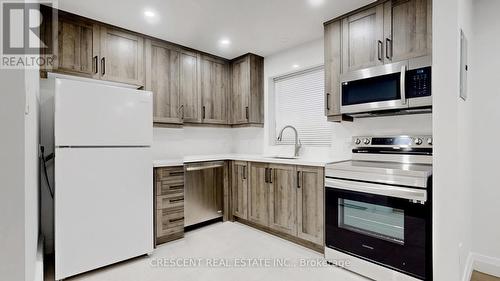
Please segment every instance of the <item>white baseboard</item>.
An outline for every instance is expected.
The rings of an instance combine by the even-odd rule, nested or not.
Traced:
[[[44,263],[43,244],[43,239],[40,238],[38,242],[38,246],[37,253],[36,261],[35,274],[34,281],[43,281],[44,279]]]
[[[474,270],[487,274],[498,277],[500,277],[500,258],[492,257],[476,253],[469,253],[463,275],[463,281],[470,281],[472,274]]]

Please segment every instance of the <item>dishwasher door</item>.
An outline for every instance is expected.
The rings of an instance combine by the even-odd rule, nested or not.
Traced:
[[[223,216],[223,197],[224,171],[225,161],[213,161],[211,162],[204,162],[190,163],[185,165],[185,227],[194,225],[200,223],[219,218]]]

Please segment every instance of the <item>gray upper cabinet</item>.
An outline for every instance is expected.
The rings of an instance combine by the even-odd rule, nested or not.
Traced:
[[[80,75],[92,78],[96,75],[98,70],[99,48],[99,26],[91,22],[77,19],[64,15],[59,15],[58,20],[58,35],[53,45],[54,49],[56,71],[60,72]]]
[[[199,64],[199,55],[195,53],[182,50],[180,54],[180,94],[182,101],[181,112],[182,118],[184,122],[201,123],[201,99],[198,82],[200,69]]]
[[[342,73],[377,65],[383,64],[383,50],[384,6],[381,4],[376,6],[349,16],[342,20]]]
[[[229,65],[226,61],[206,56],[201,57],[201,86],[202,108],[202,122],[208,124],[228,124],[228,95],[230,83],[229,74]]]
[[[384,3],[384,10],[385,56],[386,62],[394,62],[422,56],[427,56],[431,54],[432,46],[432,0],[395,0]]]
[[[341,63],[342,65],[341,56],[341,19],[325,25],[324,32],[324,36],[325,52],[324,56],[325,60],[325,115],[329,117],[340,118],[341,120],[340,109],[340,87]]]
[[[236,59],[232,62],[232,103],[231,122],[236,125],[249,124],[263,124],[264,120],[263,107],[263,58],[253,54],[248,54],[240,58]]]
[[[100,51],[101,55],[100,64],[100,71],[101,79],[131,84],[139,86],[144,86],[144,39],[140,35],[105,26],[101,26],[101,31],[100,42],[101,46]]]
[[[149,40],[146,40],[146,89],[152,91],[154,103],[153,112],[154,123],[162,123],[181,124],[183,120],[182,115],[182,107],[180,78],[181,66],[181,52],[176,48],[168,44],[161,42]]]

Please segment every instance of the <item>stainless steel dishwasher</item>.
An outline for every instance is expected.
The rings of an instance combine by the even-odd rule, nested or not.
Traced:
[[[213,161],[211,162],[200,162],[185,164],[185,227],[190,226],[215,219],[222,217],[223,201],[224,169],[225,161]]]

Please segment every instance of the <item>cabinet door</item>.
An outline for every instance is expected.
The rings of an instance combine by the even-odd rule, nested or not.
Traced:
[[[301,167],[300,165],[297,169],[298,176],[297,209],[297,224],[298,228],[297,233],[298,237],[323,246],[324,220],[324,168],[320,167]]]
[[[232,164],[232,197],[233,211],[233,215],[243,219],[247,219],[248,201],[248,167],[247,162],[235,161]]]
[[[248,219],[253,222],[265,226],[269,226],[269,190],[268,175],[267,173],[268,169],[268,165],[263,163],[250,163],[250,174],[249,176],[250,180],[249,184],[248,201],[249,208],[248,209]]]
[[[273,229],[292,235],[297,235],[297,222],[296,217],[297,197],[297,191],[296,170],[295,166],[287,165],[281,165],[271,164],[269,167],[271,171],[269,203],[269,226]]]
[[[228,63],[207,57],[203,57],[201,64],[201,85],[202,107],[202,115],[203,123],[214,124],[228,124],[227,103],[227,94],[229,83],[229,68]]]
[[[243,124],[248,123],[249,119],[249,110],[250,88],[250,60],[248,56],[233,63],[232,76],[232,86],[233,90],[232,92],[233,108],[232,106],[233,114],[233,124]]]
[[[360,12],[343,19],[342,26],[342,61],[342,73],[382,64],[384,60],[383,57],[383,29],[384,23],[383,4],[377,6]]]
[[[139,86],[144,86],[144,41],[141,36],[112,28],[101,26],[101,36],[100,40],[101,46],[101,53],[100,68],[99,68],[101,79],[131,84]]]
[[[165,43],[147,40],[146,49],[146,89],[152,91],[153,95],[153,117],[155,123],[165,123],[182,124],[182,103],[180,93],[180,52],[171,46]]]
[[[394,0],[385,3],[384,11],[384,18],[385,22],[384,26],[385,40],[385,56],[386,62],[399,61],[417,57],[430,55],[432,47],[432,0]]]
[[[97,74],[98,70],[99,46],[99,27],[95,24],[68,17],[64,15],[60,15],[58,19],[58,36],[54,43],[55,64],[57,72],[69,73],[92,78]]]
[[[180,94],[183,102],[182,104],[181,111],[182,117],[184,122],[199,123],[201,122],[201,97],[199,93],[198,83],[199,71],[199,56],[194,53],[182,51],[180,55]]]
[[[340,115],[340,85],[341,63],[341,21],[335,21],[325,26],[324,33],[325,55],[325,116],[333,116]]]

